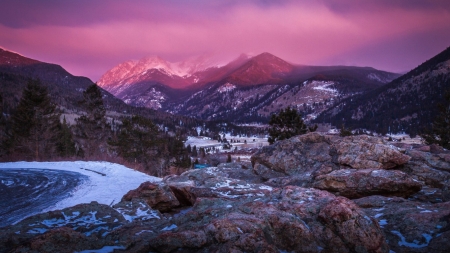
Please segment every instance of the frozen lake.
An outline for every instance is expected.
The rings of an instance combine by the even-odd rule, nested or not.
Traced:
[[[0,170],[0,227],[12,224],[31,213],[38,213],[64,199],[69,197],[72,191],[78,186],[88,179],[88,176],[76,172],[44,169],[26,168],[28,169],[4,168]]]
[[[113,205],[121,200],[122,196],[130,190],[135,189],[144,181],[159,182],[160,178],[150,176],[118,164],[98,161],[86,162],[80,161],[72,162],[20,162],[0,163],[0,227],[12,224],[34,214],[66,208],[79,204],[95,201],[101,204]]]

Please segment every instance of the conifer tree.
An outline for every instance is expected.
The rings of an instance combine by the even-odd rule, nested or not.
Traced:
[[[273,114],[269,122],[270,127],[269,130],[269,135],[268,142],[272,145],[275,141],[287,139],[294,136],[304,134],[315,131],[317,129],[317,125],[311,128],[308,128],[302,119],[300,114],[294,109],[288,108],[283,109],[277,114]]]
[[[350,136],[353,135],[351,130],[346,128],[345,129],[345,125],[343,123],[340,129],[339,135],[342,137]]]
[[[83,148],[86,149],[85,154],[94,155],[104,151],[104,144],[111,131],[106,121],[106,110],[104,106],[101,92],[96,84],[91,84],[83,93],[83,99],[82,103],[85,110],[86,114],[79,117],[76,121],[76,135],[81,139]]]
[[[156,157],[160,143],[157,138],[158,130],[151,120],[140,116],[133,116],[132,118],[123,120],[122,127],[117,136],[117,140],[109,142],[110,145],[116,146],[119,155],[131,162],[139,163],[143,163],[147,169],[150,167],[150,162]]]
[[[8,137],[7,124],[7,120],[5,114],[4,116],[3,103],[3,97],[1,93],[0,95],[0,157],[6,154],[7,154],[8,149],[9,147],[8,142],[9,138]]]
[[[447,91],[444,96],[445,100],[445,104],[438,104],[439,113],[432,125],[431,130],[424,134],[422,136],[427,144],[437,144],[447,149],[450,149],[450,91]]]
[[[198,155],[197,148],[195,144],[192,149],[192,154],[190,154],[194,157],[197,157]]]
[[[63,119],[63,123],[61,124],[60,125],[58,143],[58,152],[60,156],[65,157],[70,157],[76,155],[76,152],[75,143],[73,139],[73,135],[68,125],[65,116]]]
[[[57,112],[56,107],[50,100],[46,87],[41,86],[40,80],[29,80],[27,85],[22,94],[22,97],[12,117],[12,138],[11,143],[13,151],[22,155],[27,159],[39,160],[51,157],[55,155],[57,150],[57,140],[60,124],[60,114]]]

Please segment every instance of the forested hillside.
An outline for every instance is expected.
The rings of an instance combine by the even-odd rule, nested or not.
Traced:
[[[335,107],[324,112],[318,118],[315,122],[330,122],[336,126],[344,125],[350,128],[362,128],[375,131],[384,134],[389,132],[393,133],[404,132],[414,135],[429,127],[434,120],[438,112],[438,104],[443,103],[445,92],[450,89],[450,48],[447,49],[414,69],[383,87],[377,89],[361,96],[344,100]]]

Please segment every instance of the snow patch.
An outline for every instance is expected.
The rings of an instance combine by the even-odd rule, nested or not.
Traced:
[[[328,81],[312,81],[311,84],[312,85],[314,90],[324,91],[327,92],[335,94],[339,93],[338,92],[337,90],[333,88],[329,88],[329,86],[334,85],[334,82]]]
[[[118,250],[124,250],[127,248],[123,246],[104,246],[103,248],[94,250],[82,250],[84,251],[74,252],[77,253],[110,253],[117,249]]]
[[[229,92],[235,89],[236,87],[235,85],[230,83],[227,83],[223,85],[216,90],[220,93],[226,92]]]
[[[399,231],[393,230],[390,232],[396,235],[400,238],[400,241],[398,243],[399,246],[404,246],[412,248],[422,248],[428,246],[429,243],[432,238],[432,236],[425,233],[421,235],[425,238],[426,242],[420,245],[418,240],[414,240],[413,242],[407,242],[405,238]]]
[[[166,227],[165,227],[160,231],[170,231],[177,228],[178,227],[174,224],[171,225]]]

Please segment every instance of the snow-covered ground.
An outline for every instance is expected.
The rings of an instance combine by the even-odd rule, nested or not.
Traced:
[[[247,137],[231,136],[228,132],[225,136],[232,146],[232,150],[234,147],[238,147],[238,149],[247,148],[258,148],[269,145],[266,137]],[[208,137],[200,136],[188,136],[184,146],[191,145],[192,148],[194,145],[198,148],[203,147],[205,148],[214,146],[220,150],[224,143],[221,143]],[[233,142],[230,141],[233,140]]]
[[[142,183],[146,181],[157,182],[161,181],[161,178],[153,177],[126,167],[122,165],[106,162],[90,162],[77,161],[73,162],[18,162],[0,163],[0,170],[4,168],[14,168],[19,169],[36,168],[56,170],[71,171],[80,173],[90,178],[73,190],[70,197],[60,201],[42,211],[44,212],[61,209],[84,203],[89,203],[96,200],[98,203],[110,205],[119,202],[124,194],[130,190],[135,189]]]

